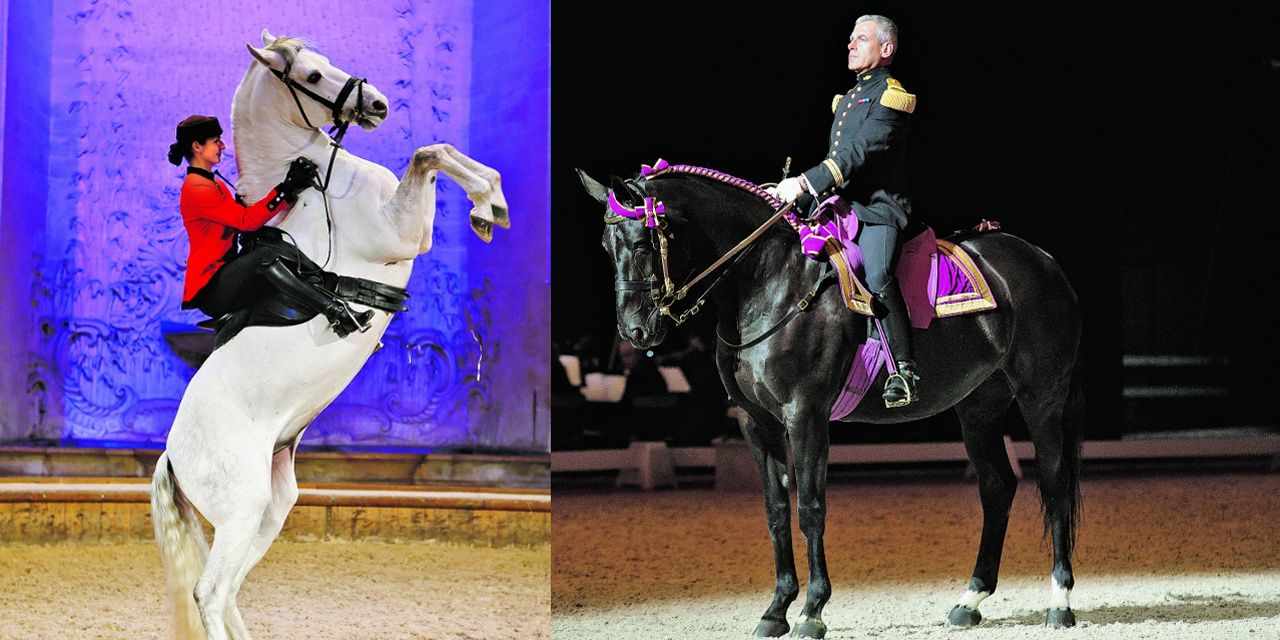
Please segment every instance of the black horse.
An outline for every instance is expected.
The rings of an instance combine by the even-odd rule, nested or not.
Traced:
[[[1045,530],[1054,545],[1051,590],[1046,625],[1072,627],[1076,620],[1067,600],[1073,584],[1071,557],[1079,509],[1078,478],[1083,400],[1077,366],[1082,319],[1076,295],[1050,254],[1012,235],[988,231],[959,242],[986,276],[999,308],[986,313],[935,320],[927,330],[914,330],[921,398],[906,407],[887,410],[873,393],[844,421],[881,424],[918,420],[954,407],[960,418],[966,450],[976,469],[985,520],[971,584],[947,617],[951,626],[979,624],[978,603],[995,591],[1010,509],[1017,486],[997,422],[1016,398],[1034,444]],[[723,277],[708,294],[718,313],[717,365],[728,392],[748,417],[741,428],[760,468],[776,570],[775,594],[754,633],[758,636],[781,636],[790,629],[785,612],[800,593],[791,540],[787,444],[793,453],[800,529],[806,539],[810,572],[806,600],[792,635],[821,638],[827,629],[820,616],[831,594],[823,543],[830,412],[858,346],[868,338],[868,321],[846,309],[835,286],[822,289],[806,312],[796,313],[797,304],[820,278],[824,265],[801,255],[796,233],[785,224],[773,224],[747,249],[746,258],[721,268]],[[774,208],[757,186],[718,172],[702,170],[699,175],[667,171],[622,181],[614,177],[612,190],[579,171],[580,178],[591,197],[608,206],[603,243],[615,266],[617,322],[622,337],[645,349],[664,340],[666,316],[679,317],[664,283],[701,270],[731,250],[772,216]],[[883,388],[884,371],[871,389]]]

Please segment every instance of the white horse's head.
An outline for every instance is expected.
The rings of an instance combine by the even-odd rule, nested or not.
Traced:
[[[388,116],[388,102],[387,97],[362,78],[355,77],[333,66],[325,56],[307,48],[307,43],[296,38],[284,37],[276,38],[265,29],[261,33],[263,48],[245,45],[256,60],[267,67],[280,81],[277,88],[288,98],[276,102],[290,105],[289,114],[284,116],[291,122],[301,127],[316,128],[332,124],[337,120],[356,123],[367,131],[380,125]]]

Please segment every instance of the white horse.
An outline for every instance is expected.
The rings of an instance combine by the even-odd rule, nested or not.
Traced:
[[[350,382],[376,348],[391,319],[391,312],[377,311],[370,330],[339,339],[323,316],[292,327],[249,327],[210,355],[187,386],[152,481],[152,513],[179,636],[214,640],[250,638],[235,601],[246,574],[264,556],[298,497],[293,460],[303,430]],[[408,283],[414,257],[431,249],[437,171],[441,171],[462,186],[475,207],[470,215],[473,228],[487,242],[494,226],[509,226],[498,173],[442,143],[418,149],[401,181],[385,168],[339,149],[334,159],[327,195],[333,230],[327,225],[325,195],[312,188],[303,192],[295,206],[269,223],[289,232],[303,252],[319,264],[331,252],[327,270],[402,288]],[[273,37],[264,29],[261,48],[248,47],[253,59],[234,96],[232,115],[242,194],[251,202],[264,197],[283,177],[292,159],[304,155],[318,164],[322,181],[330,165],[331,142],[319,127],[334,123],[335,113],[369,131],[381,124],[388,114],[386,97],[370,85],[343,72],[299,40]],[[207,547],[197,511],[215,528],[212,547]],[[275,74],[287,72],[292,88]]]

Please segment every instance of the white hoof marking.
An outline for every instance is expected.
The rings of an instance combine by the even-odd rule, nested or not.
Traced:
[[[984,591],[979,592],[970,590],[965,592],[959,600],[957,604],[976,611],[979,607],[980,603],[988,597],[991,593]]]
[[[1048,607],[1050,609],[1070,609],[1069,601],[1070,589],[1062,587],[1056,580],[1056,578],[1051,577],[1051,594]]]

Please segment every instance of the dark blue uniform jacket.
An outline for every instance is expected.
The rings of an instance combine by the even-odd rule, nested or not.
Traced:
[[[811,187],[824,199],[834,192],[850,201],[859,220],[867,223],[891,225],[899,229],[905,228],[911,212],[905,181],[906,140],[912,113],[915,107],[915,95],[906,92],[885,66],[860,73],[855,87],[842,96],[836,96],[833,106],[834,115],[827,158],[803,174]]]

